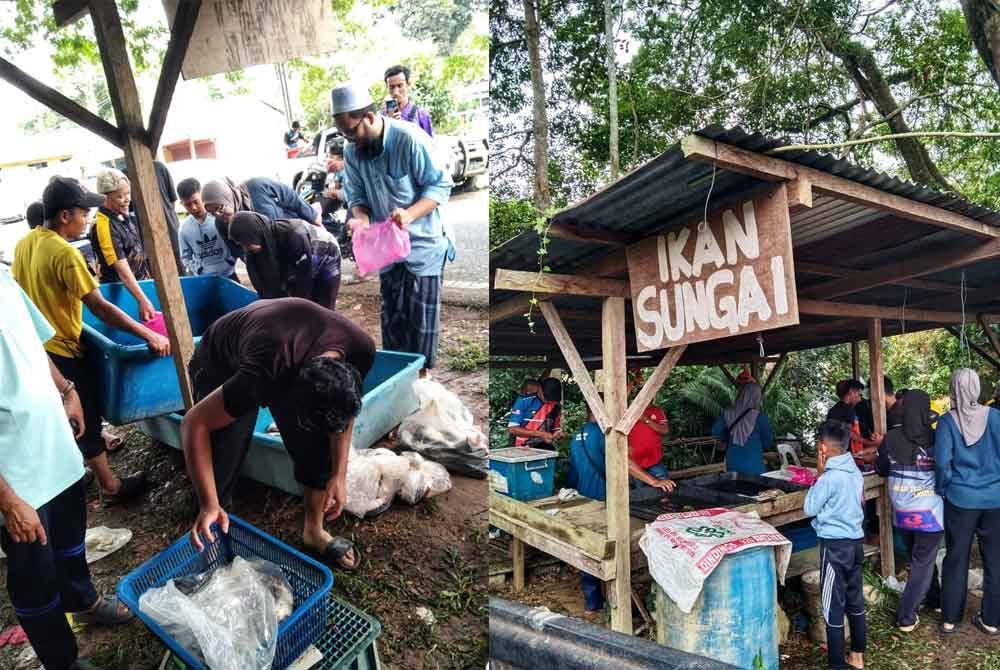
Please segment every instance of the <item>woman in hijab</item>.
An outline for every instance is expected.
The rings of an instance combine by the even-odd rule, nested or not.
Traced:
[[[213,181],[205,184],[202,190],[202,199],[207,211],[215,217],[221,232],[225,233],[235,214],[244,211],[253,211],[259,213],[272,220],[301,219],[321,227],[321,216],[288,186],[267,177],[256,177],[239,184],[228,178]]]
[[[986,634],[993,636],[1000,634],[1000,412],[980,404],[980,379],[974,370],[959,367],[953,374],[951,380],[951,410],[939,419],[935,436],[936,492],[945,499],[944,510],[945,542],[947,551],[942,570],[942,633],[949,634],[956,632],[965,612],[970,555],[973,536],[978,536],[984,571],[984,592],[980,612],[973,617],[973,624]]]
[[[774,440],[773,432],[767,417],[761,409],[762,393],[760,385],[755,382],[748,382],[741,386],[734,404],[726,410],[715,423],[712,429],[713,436],[723,444],[726,451],[726,466],[728,471],[759,475],[765,471],[763,460],[763,448],[773,444]]]
[[[229,237],[245,251],[246,264],[251,282],[261,298],[302,297],[334,311],[339,290],[341,273],[341,252],[335,238],[327,231],[297,219],[273,221],[260,213],[243,211],[234,215],[229,226]]]
[[[888,488],[894,511],[894,524],[903,537],[910,555],[910,574],[896,612],[896,624],[902,632],[913,632],[919,621],[917,611],[922,603],[933,608],[939,608],[940,594],[936,564],[937,551],[944,533],[944,502],[935,492],[934,431],[930,428],[937,415],[932,415],[928,393],[920,390],[908,390],[894,408],[898,407],[901,425],[891,428],[886,434],[878,454],[876,469],[879,475],[888,478]]]

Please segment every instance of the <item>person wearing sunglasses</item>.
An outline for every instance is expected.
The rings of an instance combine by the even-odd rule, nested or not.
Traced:
[[[226,509],[251,443],[259,407],[268,407],[294,466],[294,478],[302,486],[305,515],[302,540],[307,550],[325,563],[346,570],[356,570],[361,556],[349,540],[329,534],[323,524],[339,517],[347,498],[347,465],[354,420],[361,409],[363,382],[375,358],[375,342],[366,332],[346,318],[308,300],[290,297],[258,301],[220,317],[206,330],[188,366],[196,403],[184,416],[181,429],[182,449],[201,510],[191,532],[191,543],[200,551],[215,538],[210,527],[215,523],[223,534],[228,532],[229,520]]]
[[[345,148],[346,192],[350,214],[349,228],[365,229],[373,222],[391,221],[409,234],[412,249],[408,257],[380,270],[381,324],[382,343],[385,349],[422,354],[425,358],[424,377],[435,365],[440,326],[440,294],[445,261],[454,259],[453,236],[441,218],[440,207],[448,200],[453,184],[451,178],[436,159],[430,137],[415,125],[378,115],[367,88],[359,85],[345,84],[332,89],[332,111],[337,128],[349,143]]]

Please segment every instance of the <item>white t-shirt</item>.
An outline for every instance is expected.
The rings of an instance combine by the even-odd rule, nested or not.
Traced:
[[[5,265],[0,264],[0,474],[17,495],[36,510],[52,500],[84,475],[83,457],[77,446],[58,391],[53,383],[43,343],[54,335],[55,331],[15,281]]]

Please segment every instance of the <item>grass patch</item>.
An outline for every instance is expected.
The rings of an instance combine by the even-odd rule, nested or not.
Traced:
[[[957,654],[953,660],[952,670],[1000,670],[1000,650],[991,650],[980,649],[976,650],[965,650]]]
[[[487,365],[488,361],[488,352],[483,342],[466,336],[459,336],[452,345],[445,350],[446,365],[450,369],[465,372],[470,372]]]

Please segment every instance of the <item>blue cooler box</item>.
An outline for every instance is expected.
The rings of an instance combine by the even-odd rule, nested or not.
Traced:
[[[493,490],[522,501],[532,500],[553,495],[554,476],[556,460],[559,456],[557,452],[532,448],[511,447],[490,451],[490,485]]]

